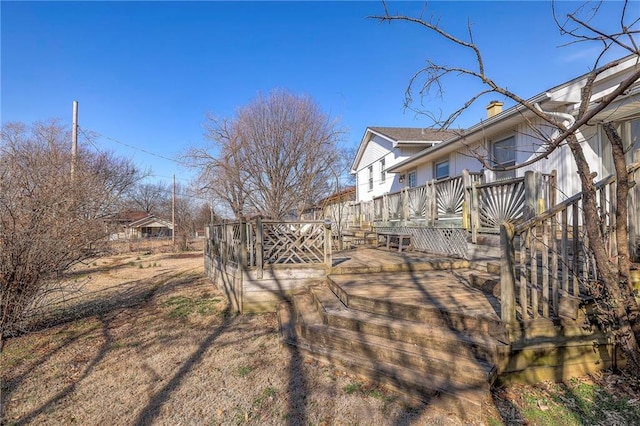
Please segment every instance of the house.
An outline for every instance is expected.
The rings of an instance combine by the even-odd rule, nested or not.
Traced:
[[[464,170],[484,172],[484,180],[490,182],[523,176],[528,170],[549,173],[554,169],[557,173],[557,200],[562,201],[581,190],[575,162],[568,146],[564,144],[545,158],[520,169],[505,171],[486,171],[478,158],[483,157],[494,165],[510,166],[524,163],[541,153],[552,132],[540,119],[520,105],[502,111],[502,102],[492,101],[487,108],[487,119],[438,143],[432,144],[412,155],[386,165],[386,173],[393,174],[404,181],[404,186],[414,186],[410,176],[418,176],[418,185],[422,185],[431,180],[461,175]],[[600,179],[614,173],[611,155],[611,145],[601,127],[601,121],[615,122],[627,148],[628,162],[633,158],[633,152],[640,149],[640,82],[637,81],[624,95],[620,96],[609,106],[597,114],[593,120],[580,128],[578,136],[591,169]],[[528,100],[544,111],[553,113],[570,124],[580,104],[581,91],[587,80],[586,74],[541,93]],[[590,103],[594,108],[598,101],[615,89],[617,85],[640,66],[636,56],[629,56],[597,77]],[[366,150],[369,143],[366,135],[359,151]],[[368,194],[363,197],[359,191],[358,201],[369,200]],[[390,188],[391,192],[401,189],[395,185]],[[362,173],[358,172],[359,184]]]
[[[128,225],[131,223],[147,217],[149,213],[139,210],[125,210],[104,219],[105,231],[109,236],[110,241],[127,238],[126,230]]]
[[[169,221],[158,218],[152,215],[146,215],[148,216],[132,222],[125,226],[125,232],[126,238],[167,238],[172,236],[173,230],[173,224]]]
[[[334,231],[342,230],[351,223],[353,211],[351,207],[356,198],[356,186],[349,186],[326,197],[313,206],[306,208],[303,213],[301,219],[306,220],[323,220],[329,218],[332,222]]]
[[[427,176],[422,169],[413,168],[401,178],[400,174],[390,173],[390,168],[424,150],[437,146],[444,140],[452,137],[455,133],[451,131],[442,131],[426,128],[382,127],[368,127],[365,131],[351,168],[351,173],[356,175],[356,201],[365,202],[386,193],[399,191],[403,186],[414,186],[426,183]]]

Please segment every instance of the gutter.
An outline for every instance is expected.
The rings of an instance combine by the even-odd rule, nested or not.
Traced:
[[[466,130],[462,129],[462,136],[455,136],[436,145],[426,149],[386,169],[387,172],[394,173],[402,172],[411,165],[418,160],[423,159],[440,150],[466,138],[487,128],[528,109],[522,105],[518,104],[506,110],[505,111],[475,125]],[[527,101],[532,104],[538,104],[552,99],[552,95],[548,92],[544,92]]]

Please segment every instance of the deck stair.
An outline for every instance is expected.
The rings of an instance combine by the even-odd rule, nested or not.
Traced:
[[[446,294],[453,294],[460,285],[460,276],[451,270],[330,275],[325,282],[310,286],[279,306],[278,313],[282,335],[285,342],[295,345],[308,355],[338,365],[373,382],[385,385],[405,394],[466,417],[474,418],[481,412],[482,401],[489,397],[490,387],[498,372],[498,363],[509,347],[504,342],[505,330],[495,315],[480,315],[481,308],[491,310],[484,293],[467,285],[456,300],[450,301],[457,307],[440,306]],[[439,284],[438,294],[433,294],[432,303],[411,300],[425,299],[424,290],[420,290],[421,280],[437,280]],[[375,283],[394,284],[376,287]],[[380,292],[391,289],[393,293],[385,294]]]
[[[360,225],[350,225],[343,234],[343,240],[347,246],[375,245],[377,241],[377,236],[371,225],[367,223],[364,223]]]

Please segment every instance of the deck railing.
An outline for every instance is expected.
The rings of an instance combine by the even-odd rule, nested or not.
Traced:
[[[267,266],[283,264],[297,264],[301,265],[324,264],[331,265],[331,224],[321,221],[264,221],[259,218],[251,221],[224,222],[210,225],[208,229],[207,245],[205,249],[207,255],[211,258],[215,258],[225,265],[246,268],[255,268],[261,271]]]
[[[448,224],[460,221],[458,226],[472,231],[474,243],[478,232],[499,232],[499,225],[504,222],[516,223],[540,212],[555,202],[556,183],[555,172],[548,174],[527,171],[524,177],[490,183],[483,183],[483,174],[479,172],[470,172],[465,170],[461,175],[445,179],[429,181],[425,185],[412,188],[405,188],[398,192],[386,194],[374,198],[371,203],[373,212],[373,223],[378,227],[421,225],[433,226],[444,223]],[[362,215],[362,209],[367,203],[358,203],[354,218]]]
[[[585,285],[598,279],[598,273],[583,222],[583,193],[579,193],[535,216],[516,225],[506,222],[501,224],[501,312],[503,321],[510,323],[517,321],[517,311],[522,321],[533,319],[556,317],[565,312],[565,307],[575,311],[580,298],[586,291]],[[596,183],[597,201],[600,214],[599,222],[611,257],[616,255],[615,228],[615,178],[611,176]],[[637,227],[637,208],[638,184],[629,192],[629,231],[631,247],[635,250]],[[630,181],[640,184],[640,162],[629,167]],[[516,253],[520,257],[516,264]]]

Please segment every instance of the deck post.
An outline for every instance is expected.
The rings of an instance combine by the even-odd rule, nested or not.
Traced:
[[[516,308],[515,285],[516,280],[515,273],[515,257],[514,234],[514,225],[506,222],[501,224],[500,229],[501,251],[500,285],[501,287],[501,320],[508,325],[515,325],[516,321]]]
[[[426,215],[426,220],[429,225],[433,225],[434,219],[433,210],[434,198],[435,194],[434,194],[432,182],[426,182],[426,210],[425,208]]]
[[[383,194],[382,199],[382,219],[384,223],[388,225],[389,217],[389,213],[388,198],[387,194]]]
[[[241,270],[245,270],[248,264],[247,259],[248,255],[247,248],[247,228],[246,230],[247,222],[244,217],[240,217],[239,222],[240,239],[240,243],[239,262]]]
[[[258,279],[263,279],[264,259],[263,246],[264,242],[263,227],[262,221],[260,217],[256,217],[256,270]]]
[[[402,220],[405,224],[408,220],[409,214],[409,199],[408,188],[404,187],[401,194],[402,212]]]
[[[331,228],[332,224],[330,218],[326,218],[324,221],[324,260],[325,264],[328,268],[332,268],[332,235]]]
[[[542,192],[541,189],[542,177],[541,172],[525,171],[524,183],[525,203],[523,211],[523,219],[526,220],[533,217],[540,212],[538,211],[538,207],[541,203],[539,199]]]
[[[236,299],[238,312],[243,313],[244,273],[247,267],[247,231],[246,227],[247,225],[246,218],[240,216],[238,225],[240,237],[238,259],[237,276],[233,283],[235,287],[234,292]],[[230,228],[232,234],[231,241],[235,244],[233,232],[233,225]]]
[[[462,228],[468,230],[469,228],[470,221],[469,212],[469,204],[470,187],[471,183],[469,171],[468,169],[462,169],[463,191],[463,195],[462,218]]]
[[[477,186],[477,182],[472,183],[472,201],[470,211],[471,220],[472,242],[473,244],[477,244],[477,238],[478,230],[480,226],[479,209],[479,199]]]
[[[227,263],[227,227],[226,220],[223,220],[221,227],[220,236],[220,253],[221,263],[224,265],[228,264]]]

